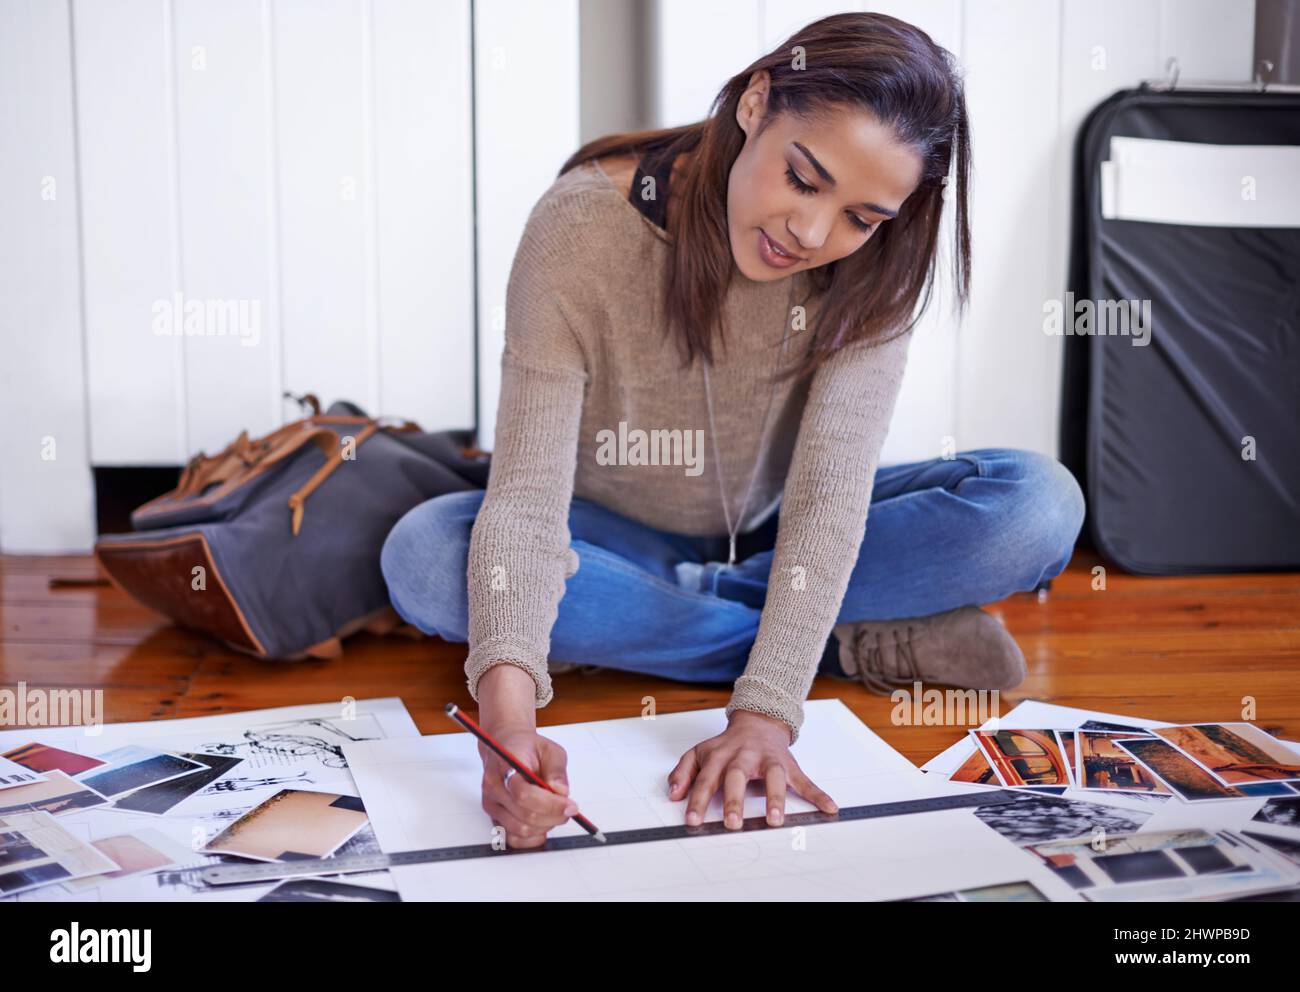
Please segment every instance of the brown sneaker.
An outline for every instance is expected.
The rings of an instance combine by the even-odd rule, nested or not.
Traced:
[[[859,679],[868,689],[888,696],[897,686],[909,687],[915,682],[929,682],[969,689],[1010,689],[1022,682],[1027,670],[1023,654],[1013,638],[998,621],[977,607],[969,606],[937,614],[894,621],[862,621],[836,625],[832,630],[840,646],[840,664],[847,676]]]

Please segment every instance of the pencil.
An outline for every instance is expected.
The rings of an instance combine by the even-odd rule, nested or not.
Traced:
[[[520,762],[517,758],[496,741],[471,718],[462,711],[453,703],[448,703],[445,708],[446,714],[486,745],[499,757],[532,783],[554,794],[559,795],[553,788]],[[606,836],[588,819],[580,813],[571,818],[599,843],[606,843]]]

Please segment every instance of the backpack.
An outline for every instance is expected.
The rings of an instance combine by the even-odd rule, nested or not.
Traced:
[[[113,582],[130,596],[182,626],[208,633],[236,650],[269,659],[329,658],[341,654],[341,639],[361,629],[383,634],[401,625],[380,570],[380,550],[389,531],[406,512],[423,501],[445,493],[486,488],[490,456],[471,447],[471,431],[422,432],[413,422],[373,419],[351,403],[336,403],[322,415],[318,411],[253,440],[244,431],[218,455],[196,454],[185,467],[176,488],[132,512],[133,533],[101,537],[94,556]]]

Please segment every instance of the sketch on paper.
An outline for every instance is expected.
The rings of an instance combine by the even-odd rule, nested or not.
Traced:
[[[315,762],[322,768],[344,769],[348,766],[342,750],[343,744],[384,738],[381,729],[373,717],[368,714],[358,714],[353,720],[312,718],[289,722],[251,727],[243,731],[242,739],[234,742],[224,741],[204,745],[201,749],[214,754],[235,755],[245,758],[248,769],[257,769]]]

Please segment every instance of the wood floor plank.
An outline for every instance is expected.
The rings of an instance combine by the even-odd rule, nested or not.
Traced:
[[[1300,573],[1151,577],[1108,572],[1105,591],[1092,589],[1095,558],[1080,554],[1044,598],[1020,594],[988,608],[1006,624],[1026,654],[1030,674],[1020,687],[999,697],[1003,712],[1026,698],[1170,721],[1239,720],[1245,696],[1254,700],[1258,725],[1288,739],[1300,739]],[[49,578],[93,579],[99,571],[88,557],[0,557],[0,684],[103,689],[106,718],[112,722],[183,717],[307,703],[399,695],[423,734],[453,732],[442,710],[448,700],[473,708],[463,676],[464,644],[363,635],[348,640],[343,657],[327,661],[268,662],[240,654],[202,635],[180,630],[110,586],[50,589]],[[541,726],[642,715],[649,699],[660,714],[726,705],[732,688],[726,684],[701,685],[605,670],[555,676],[556,699],[538,715]],[[813,686],[811,698],[838,698],[906,757],[920,764],[966,734],[967,726],[913,726],[898,721],[894,702],[855,684],[820,677]]]

